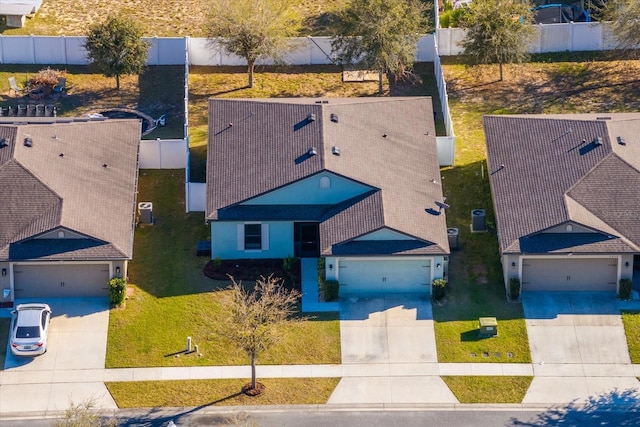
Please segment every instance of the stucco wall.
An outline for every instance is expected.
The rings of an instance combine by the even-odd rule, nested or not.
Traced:
[[[288,204],[336,204],[371,190],[369,187],[330,173],[320,173],[287,186],[243,203],[243,205]],[[325,184],[328,178],[329,188],[321,188],[321,181],[324,177]]]
[[[269,225],[269,245],[267,250],[250,250],[246,251],[237,249],[237,225],[245,222],[217,222],[213,221],[211,226],[212,258],[231,259],[280,258],[284,258],[293,255],[294,251],[293,244],[293,222],[261,222]]]

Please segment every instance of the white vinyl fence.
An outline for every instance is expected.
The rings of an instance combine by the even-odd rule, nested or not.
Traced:
[[[139,152],[139,168],[144,169],[186,169],[188,148],[186,139],[158,139],[156,140],[141,140]]]
[[[604,23],[590,22],[592,23],[572,23],[535,25],[536,33],[529,49],[530,53],[564,52],[611,50],[615,48],[611,36],[608,24]],[[465,35],[465,30],[460,28],[440,28],[436,30],[438,51],[441,56],[449,56],[461,54],[462,50],[460,43]]]
[[[85,36],[0,36],[0,64],[59,64],[82,65],[89,63],[83,46]],[[148,65],[183,65],[187,60],[190,65],[209,65],[213,66],[232,65],[242,66],[246,64],[243,59],[227,52],[218,45],[209,43],[207,39],[184,37],[179,38],[157,37],[144,38],[150,42]],[[614,49],[607,23],[569,23],[536,25],[537,34],[530,48],[531,53],[569,51],[592,51]],[[331,37],[305,37],[289,39],[293,50],[282,58],[286,64],[296,65],[331,64],[334,58],[331,47]],[[438,49],[433,46],[434,34],[422,36],[417,45],[417,62],[433,62],[438,53],[443,56],[456,55],[461,53],[459,42],[464,38],[464,30],[459,28],[440,28],[436,30]],[[270,60],[262,64],[271,64]],[[189,54],[185,55],[187,49]]]

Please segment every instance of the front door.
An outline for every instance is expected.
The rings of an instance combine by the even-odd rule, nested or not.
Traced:
[[[303,222],[296,222],[294,225],[294,256],[300,258],[315,258],[319,257],[319,223]]]

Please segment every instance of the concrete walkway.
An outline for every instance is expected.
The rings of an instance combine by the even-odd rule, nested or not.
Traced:
[[[640,377],[640,365],[634,365],[625,361],[590,363],[585,359],[580,363],[550,362],[538,360],[530,364],[463,363],[437,363],[430,306],[428,301],[403,300],[388,296],[381,299],[368,299],[345,302],[341,322],[354,322],[342,325],[344,337],[343,363],[335,365],[270,365],[257,367],[258,378],[280,378],[331,377],[342,379],[327,404],[338,408],[347,405],[430,405],[452,407],[458,405],[457,400],[439,377],[460,375],[481,376],[534,376],[533,382],[523,401],[526,406],[558,405],[584,401],[606,394],[625,392],[639,393],[640,385],[636,377]],[[250,366],[222,366],[108,369],[92,366],[79,366],[58,359],[54,364],[44,364],[36,369],[24,369],[10,363],[0,373],[0,419],[18,413],[36,415],[57,413],[67,408],[71,399],[77,403],[91,398],[95,400],[96,408],[115,409],[115,403],[104,387],[104,382],[156,380],[249,378]],[[620,308],[639,309],[640,303],[618,303]],[[364,340],[358,337],[358,331],[371,337]],[[346,341],[349,334],[356,345],[352,346]],[[375,348],[381,349],[379,357],[374,354]],[[415,342],[415,353],[410,349]]]

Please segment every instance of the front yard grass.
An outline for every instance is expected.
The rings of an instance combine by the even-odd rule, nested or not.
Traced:
[[[461,403],[521,403],[534,377],[527,376],[442,376],[443,380]]]
[[[239,392],[241,388],[249,379],[189,380],[129,382],[114,382],[106,383],[107,388],[111,394],[119,408],[216,406],[259,405],[326,404],[340,378],[288,378],[268,379],[257,378],[267,388],[262,395],[255,397],[249,397]]]
[[[249,361],[245,355],[237,351],[233,345],[214,333],[222,312],[221,297],[229,283],[225,281],[214,281],[205,277],[202,270],[209,257],[195,257],[196,241],[208,239],[208,228],[205,224],[203,213],[184,213],[184,170],[140,170],[138,201],[153,201],[155,225],[138,227],[135,232],[134,259],[130,264],[129,275],[131,294],[124,307],[111,310],[106,362],[107,368],[127,367],[218,365],[246,365]],[[301,364],[340,363],[340,343],[338,313],[313,314],[304,313],[315,317],[308,321],[293,325],[286,339],[266,353],[258,360],[258,364]],[[184,354],[188,335],[199,346],[200,358],[197,353]]]
[[[636,311],[622,311],[622,317],[631,363],[636,364],[640,363],[640,312]]]

